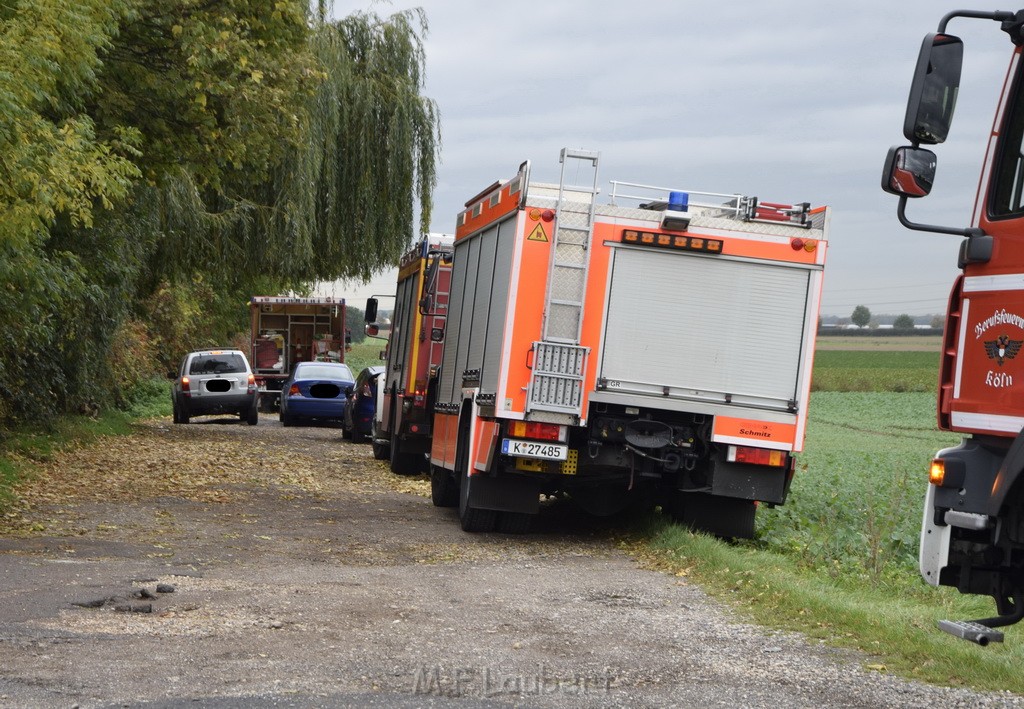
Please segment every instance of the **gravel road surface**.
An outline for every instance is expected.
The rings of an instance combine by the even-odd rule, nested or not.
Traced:
[[[544,508],[537,530],[528,536],[468,535],[460,531],[454,512],[431,506],[427,481],[393,476],[365,445],[350,444],[332,427],[284,428],[270,415],[254,428],[228,419],[202,419],[185,427],[162,420],[143,424],[136,435],[58,456],[45,476],[24,490],[25,505],[8,515],[0,539],[0,707],[507,707],[969,707],[1024,706],[1020,697],[927,686],[867,669],[869,657],[744,623],[687,580],[642,568],[616,544],[616,532],[559,504]]]

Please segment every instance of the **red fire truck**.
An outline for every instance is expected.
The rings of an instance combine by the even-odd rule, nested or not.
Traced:
[[[529,161],[508,181],[495,183],[471,199],[457,221],[445,344],[437,388],[430,461],[433,503],[458,507],[462,528],[469,531],[525,532],[539,509],[540,495],[564,494],[593,514],[613,514],[631,502],[660,503],[689,525],[729,537],[751,537],[757,501],[780,505],[786,498],[804,436],[829,217],[827,208],[759,202],[756,198],[613,182],[610,204],[597,204],[599,153],[563,149],[559,184],[532,181]]]
[[[431,423],[430,413],[434,399],[434,391],[444,343],[453,247],[453,238],[448,235],[432,234],[424,237],[400,261],[394,311],[386,354],[386,370],[380,381],[372,438],[373,451],[376,459],[389,459],[391,470],[399,474],[415,474],[427,471],[426,454],[430,447]],[[369,299],[365,316],[370,323],[376,321],[377,299]]]
[[[250,359],[260,392],[260,409],[266,411],[278,407],[282,386],[296,362],[314,360],[344,362],[348,337],[345,318],[345,300],[326,297],[252,296],[250,303]]]
[[[953,11],[942,18],[936,33],[925,36],[913,78],[904,125],[904,136],[912,145],[891,148],[882,174],[882,189],[899,196],[898,218],[906,228],[962,236],[958,265],[962,272],[953,283],[944,330],[938,400],[938,427],[964,434],[959,446],[939,451],[931,465],[924,507],[919,559],[921,574],[929,584],[954,586],[964,593],[988,595],[994,598],[998,616],[974,621],[939,621],[940,629],[984,645],[1004,637],[994,628],[1019,622],[1024,615],[1024,361],[1021,351],[1024,338],[1024,63],[1020,60],[1024,41],[1024,12]],[[989,141],[972,220],[966,228],[915,223],[906,214],[907,199],[928,195],[936,172],[936,154],[925,147],[944,142],[949,129],[960,79],[964,44],[945,30],[954,17],[995,21],[1009,36],[1011,59]]]

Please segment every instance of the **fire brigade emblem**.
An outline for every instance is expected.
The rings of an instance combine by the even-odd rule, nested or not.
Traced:
[[[989,358],[996,360],[997,364],[1001,367],[1006,359],[1012,359],[1017,355],[1020,350],[1024,340],[1010,340],[1007,335],[1002,335],[995,340],[989,341],[985,341],[984,345]]]

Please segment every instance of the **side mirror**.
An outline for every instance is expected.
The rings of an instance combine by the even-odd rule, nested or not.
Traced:
[[[959,38],[944,34],[927,34],[920,51],[911,86],[904,124],[904,137],[916,144],[938,144],[945,141],[949,131],[954,111],[961,73],[963,54],[963,43]]]
[[[369,298],[367,301],[365,311],[365,321],[368,323],[376,322],[378,311],[378,300],[375,298]]]
[[[916,198],[928,195],[932,188],[936,171],[937,159],[935,153],[928,149],[904,146],[890,148],[883,171],[881,185],[885,192],[903,197]]]
[[[169,371],[167,374],[167,378],[170,380],[175,380],[177,377],[177,373],[173,371]]]

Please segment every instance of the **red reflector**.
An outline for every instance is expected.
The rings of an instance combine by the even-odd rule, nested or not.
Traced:
[[[410,431],[413,433],[419,433],[420,430],[418,424],[414,424],[410,426]]]
[[[541,219],[545,222],[549,222],[553,221],[555,215],[553,210],[547,209],[541,213]]]

